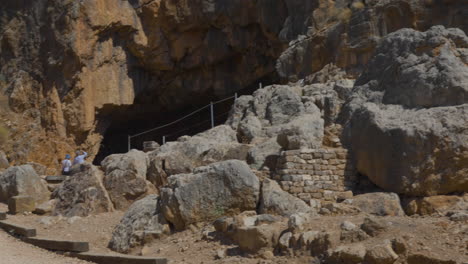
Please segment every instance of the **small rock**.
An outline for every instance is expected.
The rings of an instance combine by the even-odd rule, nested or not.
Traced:
[[[41,224],[46,225],[44,226],[49,226],[57,222],[55,220],[53,217],[44,217],[40,219],[39,222]]]
[[[263,250],[265,251],[261,252],[260,257],[267,260],[275,258],[274,257],[274,253],[270,250]]]
[[[78,216],[74,216],[67,219],[67,221],[68,224],[73,224],[77,221],[81,219],[82,218]]]
[[[365,262],[371,264],[391,264],[395,262],[398,257],[398,256],[393,250],[391,246],[391,242],[387,240],[383,244],[377,245],[367,250],[367,252],[365,258]]]
[[[357,227],[356,225],[348,221],[344,221],[341,225],[341,229],[344,230],[348,231],[356,229]]]
[[[290,241],[293,235],[293,233],[291,232],[286,232],[281,236],[279,240],[278,245],[282,250],[288,249],[290,246]]]
[[[297,213],[299,214],[294,214],[289,217],[288,226],[291,231],[295,233],[299,233],[303,230],[304,230],[306,224],[310,221],[312,216],[310,214],[304,213]]]
[[[149,247],[145,246],[143,246],[143,248],[141,250],[140,255],[143,256],[147,256],[151,254],[151,249]]]
[[[224,249],[219,249],[221,250],[217,250],[216,253],[216,259],[224,259],[226,256],[226,250]]]
[[[364,223],[361,225],[361,229],[365,231],[368,235],[372,236],[376,236],[381,233],[386,231],[388,228],[388,224],[382,220],[377,219],[368,217],[364,219]]]
[[[458,212],[450,216],[450,220],[453,221],[468,221],[468,213],[462,212]]]
[[[270,224],[276,222],[277,222],[281,219],[280,218],[269,214],[262,214],[257,216],[255,223],[256,226],[264,224]]]
[[[327,261],[326,263],[338,263],[355,264],[362,263],[366,254],[366,249],[363,244],[357,243],[359,244],[354,244],[343,246],[339,246],[335,249],[328,252]]]

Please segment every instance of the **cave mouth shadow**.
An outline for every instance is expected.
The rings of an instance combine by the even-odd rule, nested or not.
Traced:
[[[234,95],[227,95],[221,98],[212,94],[209,94],[195,99],[184,106],[172,111],[162,110],[153,103],[139,103],[135,100],[136,103],[130,106],[106,106],[99,113],[98,117],[100,129],[98,129],[103,137],[98,153],[92,164],[99,165],[108,155],[128,152],[128,139],[129,135],[135,135],[172,122],[189,114],[207,105],[212,101],[220,100]],[[146,141],[155,141],[162,145],[164,136],[166,142],[175,141],[182,136],[191,136],[207,130],[211,128],[211,115],[209,106],[181,121],[158,130],[149,132],[131,139],[131,149],[143,150],[143,143]],[[228,117],[235,99],[233,98],[214,105],[214,125],[217,126],[225,123]],[[274,76],[268,76],[241,90],[237,91],[237,96],[246,95],[250,95],[259,88],[260,82],[266,86],[275,83],[277,77],[275,73]]]

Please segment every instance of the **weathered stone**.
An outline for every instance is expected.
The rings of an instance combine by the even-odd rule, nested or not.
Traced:
[[[392,264],[398,259],[398,255],[392,249],[390,241],[384,241],[384,243],[382,244],[376,245],[370,248],[368,248],[365,257],[365,263],[374,264]]]
[[[344,203],[352,205],[358,207],[361,211],[372,214],[382,216],[401,216],[405,214],[401,206],[400,200],[398,195],[394,193],[381,193],[378,192],[374,193],[369,193],[355,196],[351,199],[344,200]]]
[[[280,155],[281,150],[281,146],[277,142],[276,138],[271,138],[264,142],[256,145],[249,150],[248,154],[247,161],[252,168],[260,170],[269,170],[271,171],[275,169],[277,165],[277,161]]]
[[[157,142],[153,141],[146,141],[144,142],[143,143],[143,151],[145,152],[149,152],[157,150],[160,146]]]
[[[316,148],[322,146],[323,130],[323,119],[319,116],[319,111],[318,109],[312,112],[316,114],[308,114],[300,117],[292,121],[287,127],[280,131],[278,135],[278,143],[286,150],[290,150],[306,148]]]
[[[288,226],[291,231],[295,233],[299,233],[304,230],[308,222],[310,222],[312,218],[312,215],[308,213],[295,213],[297,214],[292,214],[289,218],[288,222]]]
[[[11,214],[15,214],[27,212],[33,212],[35,209],[36,204],[34,198],[30,196],[23,195],[21,196],[14,196],[8,199],[8,207],[9,211]]]
[[[423,196],[468,191],[467,167],[468,161],[466,153],[468,146],[468,88],[468,72],[465,51],[468,39],[462,30],[453,28],[446,29],[441,26],[436,26],[423,33],[409,29],[402,29],[389,35],[380,42],[375,55],[370,61],[365,71],[356,82],[352,98],[347,104],[344,116],[349,116],[344,133],[356,159],[358,172],[367,176],[375,184],[387,191],[417,196]],[[446,162],[446,157],[452,157],[450,162]]]
[[[366,254],[366,247],[362,244],[358,243],[358,244],[345,245],[339,246],[335,249],[329,251],[327,255],[327,261],[330,263],[347,263],[351,264],[356,263],[354,264],[362,263]]]
[[[119,223],[114,229],[111,240],[108,246],[113,250],[123,253],[127,252],[134,247],[143,245],[149,242],[144,239],[148,238],[148,234],[154,235],[156,232],[160,236],[166,235],[170,233],[170,228],[160,211],[158,195],[150,195],[137,201],[131,205]]]
[[[289,248],[290,246],[290,241],[293,235],[293,233],[291,232],[286,232],[281,235],[278,242],[278,247],[279,245],[280,250],[285,250]]]
[[[271,248],[275,247],[279,239],[280,231],[277,226],[271,225],[262,225],[260,226],[240,227],[236,229],[235,233],[233,237],[234,241],[238,244],[241,250],[252,253],[255,253],[264,248]]]
[[[260,186],[258,178],[252,172],[246,163],[238,160],[230,160],[213,164],[195,169],[193,174],[182,174],[169,177],[169,185],[163,189],[161,194],[162,208],[165,218],[178,230],[184,229],[190,224],[202,221],[208,221],[227,214],[231,214],[242,211],[255,209],[259,198],[259,192]]]
[[[468,213],[464,212],[457,212],[450,216],[450,220],[453,221],[467,222],[468,220]]]
[[[141,198],[149,194],[156,192],[155,188],[150,182],[146,180],[147,169],[149,160],[147,155],[143,152],[135,150],[132,150],[125,154],[112,154],[102,161],[101,165],[105,172],[103,183],[116,209],[125,209],[136,200]]]
[[[265,179],[262,183],[261,196],[259,208],[259,212],[263,214],[265,213],[276,214],[286,216],[297,213],[312,213],[312,208],[309,207],[305,202],[282,190],[276,181],[268,179]]]
[[[40,204],[35,207],[34,213],[42,215],[45,214],[52,212],[57,202],[57,200],[55,199],[53,199],[46,202]]]
[[[6,155],[3,151],[0,151],[0,170],[3,169],[5,169],[9,167],[9,162]]]
[[[437,196],[434,196],[418,198],[412,198],[403,200],[403,205],[406,213],[409,215],[417,214],[422,215],[430,215],[434,213],[445,214],[445,212],[452,210],[468,210],[468,202],[464,201],[463,197],[454,195],[449,196],[447,195],[441,195]]]
[[[383,219],[372,218],[366,217],[364,220],[363,224],[361,225],[361,229],[365,231],[368,235],[372,236],[376,236],[388,230],[389,226],[387,222]]]
[[[99,213],[113,211],[113,206],[108,194],[102,183],[104,177],[103,172],[96,167],[88,163],[85,163],[72,167],[71,176],[65,181],[53,192],[52,197],[58,201],[52,213],[55,215],[61,215],[69,217],[76,216],[86,216]]]
[[[41,180],[41,179],[30,165],[23,165],[9,168],[0,174],[0,201],[7,202],[10,197],[21,195],[19,196],[26,195],[33,197],[36,203],[41,203],[50,199],[50,193],[47,188],[47,187]]]

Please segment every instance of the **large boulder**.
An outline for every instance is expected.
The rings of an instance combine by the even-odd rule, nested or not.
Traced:
[[[217,162],[230,159],[246,160],[249,147],[248,145],[238,143],[236,133],[232,128],[226,125],[221,125],[191,137],[185,136],[180,138],[174,142],[169,142],[163,145],[156,151],[149,154],[148,180],[158,187],[164,185],[167,181],[167,177],[172,175],[184,173],[190,173],[195,168]]]
[[[236,213],[246,210],[251,210],[255,209],[259,198],[259,192],[260,186],[258,178],[253,173],[245,162],[236,160],[228,160],[195,169],[192,174],[184,174],[174,175],[168,178],[169,183],[167,188],[162,188],[161,196],[162,208],[165,217],[177,230],[181,230],[194,223],[204,221],[212,220],[223,215]]]
[[[8,199],[14,196],[25,195],[33,197],[36,203],[39,204],[46,201],[50,200],[50,193],[47,188],[46,184],[43,183],[41,179],[32,166],[28,165],[24,165],[18,166],[11,167],[6,170],[0,174],[0,202],[8,202]]]
[[[170,232],[169,226],[160,212],[158,195],[149,195],[146,197],[137,201],[131,205],[119,223],[114,229],[109,246],[111,249],[122,253],[128,253],[130,249],[143,244],[153,237],[159,237]]]
[[[242,142],[249,143],[253,145],[249,153],[248,162],[252,168],[264,170],[274,170],[274,165],[281,149],[285,150],[305,148],[316,148],[321,146],[324,133],[324,115],[328,115],[317,99],[315,94],[305,92],[311,87],[299,84],[295,85],[273,85],[258,90],[251,96],[243,96],[236,100],[226,123],[236,130],[239,138]],[[333,85],[323,85],[322,89],[332,89]],[[322,94],[321,90],[317,93]]]
[[[312,213],[312,208],[307,205],[304,201],[282,190],[278,183],[275,180],[265,179],[262,183],[260,204],[259,205],[259,213],[266,214],[275,214],[285,216],[289,216],[296,213]]]
[[[443,215],[450,211],[468,211],[468,193],[463,196],[449,195],[442,195],[426,197],[407,198],[403,200],[403,205],[405,212],[409,215],[419,214],[420,215],[430,215],[435,213]]]
[[[363,212],[380,216],[401,216],[406,215],[401,206],[400,200],[398,195],[394,193],[388,193],[376,192],[374,193],[369,193],[365,194],[357,195],[352,198],[345,200],[343,203],[352,205],[358,208]]]
[[[141,151],[135,150],[131,150],[130,152],[123,154],[114,154],[109,156],[102,161],[101,165],[105,172],[104,180],[103,182],[116,209],[125,209],[136,200],[141,198],[149,194],[155,193],[156,189],[153,184],[146,180],[147,169],[149,161],[147,154]]]
[[[76,216],[87,216],[92,214],[96,214],[104,212],[108,212],[113,210],[113,206],[108,194],[102,183],[104,177],[103,172],[88,162],[72,167],[71,176],[66,180],[53,192],[52,197],[57,200],[53,213],[55,215],[61,215],[69,217]]]
[[[389,35],[381,41],[373,58],[362,75],[356,82],[352,97],[345,107],[343,117],[346,122],[344,134],[347,142],[352,149],[357,163],[357,170],[386,191],[418,196],[463,192],[468,190],[468,101],[468,58],[467,53],[468,39],[464,32],[458,29],[446,29],[438,25],[425,32],[419,32],[409,29],[402,29]]]

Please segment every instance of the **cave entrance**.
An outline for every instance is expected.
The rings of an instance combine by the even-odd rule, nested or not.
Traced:
[[[124,107],[104,107],[99,113],[98,117],[101,123],[104,138],[101,143],[100,149],[93,162],[94,164],[99,165],[103,159],[109,155],[117,153],[126,153],[128,150],[128,136],[133,135],[142,134],[131,138],[131,148],[142,150],[144,141],[155,141],[159,143],[174,141],[178,138],[185,135],[192,136],[196,134],[207,130],[211,128],[211,111],[210,102],[222,101],[213,105],[214,126],[222,124],[227,120],[230,110],[234,102],[234,98],[222,100],[234,95],[229,95],[222,98],[218,98],[212,95],[208,95],[203,98],[197,98],[191,102],[187,102],[184,106],[172,111],[163,111],[151,104],[142,104],[136,103],[130,106]],[[238,96],[245,95],[249,95],[259,88],[260,84],[269,85],[277,79],[269,77],[260,80],[254,84],[237,92]],[[156,130],[152,129],[171,123],[182,118],[184,119],[180,121]],[[183,118],[189,114],[189,117]]]

